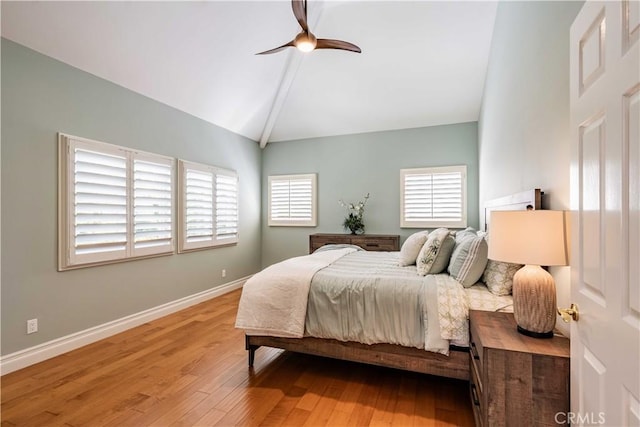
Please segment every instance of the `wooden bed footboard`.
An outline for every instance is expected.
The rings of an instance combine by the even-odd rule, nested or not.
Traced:
[[[352,342],[345,342],[329,339],[322,339],[310,337],[298,338],[285,338],[265,336],[246,335],[246,348],[248,352],[249,366],[253,366],[256,350],[261,346],[278,348],[290,351],[387,367],[428,374],[464,380],[469,380],[469,354],[467,349],[453,346],[448,356],[418,349],[389,344],[377,344],[369,345]]]

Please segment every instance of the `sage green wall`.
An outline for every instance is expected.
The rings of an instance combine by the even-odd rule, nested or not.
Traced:
[[[271,143],[264,149],[262,171],[263,195],[262,229],[263,267],[290,257],[308,253],[308,234],[320,232],[344,232],[341,225],[346,213],[337,201],[358,202],[370,191],[371,196],[365,208],[364,219],[367,233],[378,234],[401,234],[401,242],[416,229],[400,229],[400,169],[405,168],[466,164],[468,179],[468,224],[477,228],[478,219],[477,122],[459,124],[299,140]],[[318,173],[318,227],[267,227],[267,176],[272,175]]]
[[[1,296],[2,354],[7,354],[203,291],[254,273],[260,269],[260,185],[261,150],[255,142],[3,39],[2,43],[1,100],[2,137],[1,158],[2,207]],[[56,272],[57,213],[57,131],[165,155],[238,170],[240,182],[240,243],[236,246],[63,272]],[[26,319],[39,318],[39,333],[26,335]],[[227,278],[221,279],[222,268],[227,269]]]
[[[487,200],[532,188],[541,188],[545,193],[544,208],[562,210],[569,209],[570,133],[569,124],[569,29],[583,2],[536,2],[499,2],[479,123],[479,157],[480,207]],[[569,267],[559,267],[550,269],[556,280],[559,304],[568,306],[569,292]]]

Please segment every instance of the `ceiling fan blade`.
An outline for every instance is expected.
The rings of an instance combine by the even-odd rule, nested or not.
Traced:
[[[307,21],[306,4],[306,0],[292,0],[292,7],[294,15],[304,31],[309,31]]]
[[[258,55],[271,54],[279,52],[283,50],[288,47],[293,47],[294,45],[293,41],[291,41],[289,42],[276,48],[261,52],[255,54]]]
[[[361,53],[361,49],[357,46],[351,43],[345,41],[328,39],[317,39],[316,49],[337,49],[350,51],[358,53]]]

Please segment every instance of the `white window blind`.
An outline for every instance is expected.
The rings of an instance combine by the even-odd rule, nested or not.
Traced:
[[[59,270],[123,260],[145,256],[172,253],[174,245],[173,188],[174,163],[172,159],[154,154],[135,152],[126,148],[67,135],[60,134],[59,179]]]
[[[128,198],[127,183],[127,160],[126,153],[119,150],[105,150],[99,152],[84,144],[75,144],[70,153],[72,161],[72,182],[70,203],[72,208],[69,217],[71,223],[72,245],[69,256],[77,261],[82,262],[83,258],[87,260],[115,259],[125,257],[127,246],[127,202]]]
[[[191,169],[188,169],[184,172],[185,176],[184,194],[185,200],[185,239],[187,243],[193,243],[209,241],[213,240],[214,207],[213,198],[213,172],[203,172]]]
[[[181,193],[180,224],[180,252],[229,244],[237,243],[239,226],[238,203],[239,193],[237,172],[223,169],[212,166],[179,160],[179,169]]]
[[[268,181],[269,192],[268,195],[268,226],[316,226],[317,222],[316,217],[316,198],[317,174],[306,174],[304,175],[291,175],[269,176]]]
[[[161,162],[151,156],[134,153],[133,163],[133,203],[134,243],[133,249],[135,255],[146,255],[150,253],[154,253],[163,248],[172,251],[173,247],[173,210],[174,206],[173,199],[173,161],[169,159]]]
[[[466,166],[458,166],[425,168],[413,169],[402,169],[400,174],[401,192],[401,227],[410,228],[450,227],[466,227],[467,223],[466,212]]]
[[[236,175],[219,171],[216,177],[216,239],[219,241],[232,241],[237,240],[239,223],[238,208],[238,179]]]

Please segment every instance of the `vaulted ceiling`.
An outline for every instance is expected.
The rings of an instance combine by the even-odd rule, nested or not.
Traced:
[[[496,2],[418,1],[308,1],[308,12],[311,29],[318,37],[347,40],[361,47],[362,54],[333,50],[319,50],[304,54],[292,48],[276,54],[259,56],[254,54],[289,42],[300,30],[291,10],[290,0],[275,1],[119,2],[1,2],[2,36],[73,66],[264,144],[268,142],[473,121],[478,119],[496,11]]]

